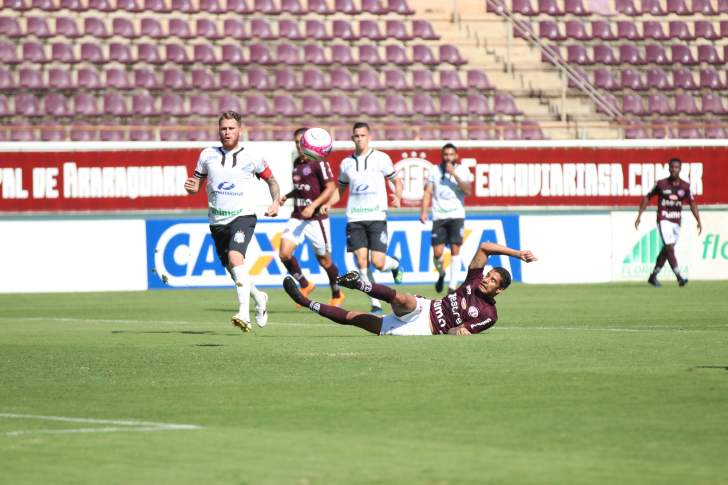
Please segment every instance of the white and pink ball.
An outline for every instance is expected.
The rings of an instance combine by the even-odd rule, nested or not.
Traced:
[[[309,128],[303,135],[301,139],[301,149],[304,155],[314,160],[321,160],[325,159],[331,151],[333,146],[333,140],[328,131],[322,128]]]

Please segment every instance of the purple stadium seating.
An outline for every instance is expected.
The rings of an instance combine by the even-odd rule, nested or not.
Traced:
[[[646,114],[642,99],[639,95],[625,94],[622,99],[622,111],[626,114],[630,114],[641,115]]]
[[[459,66],[466,63],[467,61],[461,57],[458,49],[455,45],[447,44],[443,44],[439,46],[439,59],[441,63],[448,63],[457,66]]]
[[[164,0],[144,0],[144,4],[145,10],[150,11],[150,10],[159,13],[167,13],[171,12],[171,8],[167,7]]]
[[[591,12],[586,9],[583,4],[581,0],[565,0],[565,13],[568,14],[580,16],[586,16],[591,15]]]
[[[60,6],[62,9],[66,9],[79,12],[89,10],[80,0],[60,0]]]
[[[670,122],[663,119],[657,119],[651,121],[651,137],[659,139],[670,138],[674,138],[675,134]]]
[[[203,116],[213,116],[219,113],[213,107],[212,99],[208,95],[204,94],[198,94],[190,96],[190,112]]]
[[[360,44],[358,48],[359,54],[359,62],[371,65],[381,65],[385,63],[380,56],[379,51],[376,45],[368,44]]]
[[[202,91],[212,91],[217,89],[215,81],[215,77],[211,71],[203,68],[202,69],[198,68],[191,71],[191,84],[192,88]]]
[[[468,95],[466,104],[468,113],[470,114],[482,116],[490,116],[494,114],[490,106],[489,101],[487,97],[479,93],[475,93]]]
[[[118,10],[123,10],[131,12],[141,12],[145,10],[139,3],[138,0],[117,0],[116,5]]]
[[[724,121],[712,119],[706,119],[706,125],[704,134],[705,138],[716,139],[723,139],[728,138],[728,133],[724,127],[725,123]]]
[[[34,63],[44,63],[48,61],[45,52],[45,50],[42,44],[34,41],[27,41],[22,44],[22,59],[27,62]]]
[[[494,93],[494,110],[496,113],[514,116],[524,114],[520,109],[518,109],[513,98],[511,94],[507,93],[499,92]]]
[[[613,52],[611,45],[607,44],[598,44],[593,46],[594,62],[598,64],[614,65],[619,63]]]
[[[105,23],[101,19],[94,17],[89,17],[84,20],[84,35],[99,38],[107,38],[111,36],[107,29]]]
[[[355,113],[349,97],[342,95],[335,95],[330,98],[330,108],[332,113],[337,115],[344,116],[353,116]]]
[[[424,125],[420,125],[417,131],[417,135],[418,139],[423,140],[437,140],[441,139],[440,133],[438,127],[426,124]]]
[[[430,91],[439,90],[440,86],[438,82],[434,79],[432,70],[426,69],[417,69],[412,71],[412,85],[416,90],[421,91]]]
[[[542,140],[546,139],[546,138],[538,122],[531,120],[523,120],[521,123],[521,138],[525,140]]]
[[[385,114],[382,110],[377,97],[373,95],[369,94],[361,94],[357,99],[357,113],[362,114],[368,116],[380,116]],[[388,110],[392,110],[390,106],[388,106]]]
[[[669,35],[663,30],[661,22],[653,20],[644,20],[643,23],[643,31],[645,39],[660,40],[669,40]]]
[[[402,21],[398,20],[387,20],[385,26],[386,37],[389,38],[404,42],[411,40],[417,36],[409,34],[405,25]]]
[[[325,65],[329,65],[333,62],[327,57],[322,45],[318,44],[306,44],[304,47],[304,64]],[[351,57],[350,50],[348,51],[352,64],[356,62]],[[333,55],[337,46],[333,46],[331,49]],[[342,47],[348,47],[347,45]]]
[[[556,16],[563,16],[564,12],[560,9],[558,4],[557,4],[556,0],[538,0],[538,10],[540,14],[545,14],[553,17]]]
[[[448,121],[442,123],[440,127],[440,138],[447,140],[461,140],[463,137],[462,133],[462,129],[459,123],[455,122],[446,122]]]
[[[345,91],[352,91],[357,89],[353,82],[351,75],[348,69],[342,68],[332,68],[329,72],[330,81],[329,84],[333,89],[337,89]]]
[[[324,23],[319,20],[315,19],[306,20],[305,26],[306,38],[313,40],[326,41],[333,39],[333,35],[329,34]]]
[[[701,38],[709,40],[716,40],[721,38],[718,32],[714,29],[712,21],[702,20],[697,20],[694,22],[695,34],[696,38]]]
[[[223,35],[227,38],[231,38],[237,40],[245,40],[250,39],[244,24],[241,20],[237,19],[225,19],[223,23]]]
[[[453,116],[461,116],[466,114],[459,97],[454,94],[440,94],[440,113]]]
[[[720,95],[713,93],[703,93],[702,98],[702,102],[701,104],[703,113],[710,113],[722,115],[726,114],[726,109],[722,102],[722,98]]]
[[[506,121],[496,121],[495,124],[497,136],[502,139],[507,140],[516,140],[520,139],[518,132],[518,127],[515,123]]]
[[[667,65],[672,64],[668,57],[664,50],[663,46],[656,44],[647,44],[645,47],[645,61],[650,64]]]
[[[673,87],[682,89],[687,90],[695,90],[699,89],[699,85],[695,81],[693,77],[693,70],[686,68],[675,68],[672,73],[673,75]]]
[[[245,83],[241,74],[237,69],[221,69],[218,74],[220,87],[228,91],[242,91],[248,88],[246,83]]]
[[[331,45],[331,60],[333,63],[352,66],[358,64],[354,57],[350,48],[348,45]]]
[[[26,34],[34,36],[39,38],[43,38],[52,37],[54,34],[50,30],[48,26],[47,21],[45,17],[28,16],[27,19],[26,30]]]
[[[407,102],[405,97],[399,94],[391,94],[386,96],[384,104],[386,108],[386,114],[403,117],[410,116],[412,115],[412,110]]]
[[[617,21],[617,37],[622,40],[639,40],[644,39],[642,35],[639,31],[635,22],[626,20],[622,21]]]
[[[384,71],[385,77],[385,88],[398,91],[408,90],[409,88],[407,81],[405,72],[397,68],[391,68]]]
[[[139,88],[150,90],[154,90],[161,89],[161,85],[157,78],[155,71],[148,68],[138,67],[134,69],[134,85]]]
[[[150,64],[161,64],[165,61],[162,60],[157,44],[141,43],[137,45],[137,59],[142,62]]]
[[[663,16],[667,13],[663,10],[659,0],[641,0],[641,14],[648,14],[654,16]]]
[[[436,66],[439,62],[435,57],[429,46],[425,45],[414,45],[412,49],[413,49],[413,62],[430,66]]]
[[[177,68],[172,67],[170,68],[165,68],[162,73],[162,82],[164,87],[168,89],[179,90],[186,90],[190,88],[186,78],[185,72]]]
[[[169,63],[184,65],[192,63],[187,53],[186,47],[183,44],[165,44],[165,61]]]
[[[99,114],[98,106],[97,105],[97,101],[95,97],[87,94],[76,94],[73,99],[73,112],[75,115],[88,116],[95,116]]]
[[[693,0],[692,5],[692,11],[696,14],[700,13],[708,16],[717,15],[718,12],[714,9],[713,10],[712,4],[710,0]]]
[[[235,65],[248,64],[248,60],[246,59],[240,46],[236,44],[226,44],[222,46],[222,62],[228,64],[235,66]]]
[[[290,40],[295,40],[297,41],[306,39],[306,37],[301,33],[298,22],[293,20],[285,19],[281,19],[278,23],[278,37]]]
[[[565,36],[570,39],[580,40],[584,41],[593,39],[593,36],[588,33],[585,27],[585,24],[580,20],[576,20],[572,19],[565,22]]]
[[[123,37],[129,39],[136,39],[139,35],[135,28],[134,23],[130,19],[122,17],[117,17],[112,20],[112,31],[114,36],[118,36]]]
[[[171,0],[171,9],[176,12],[191,13],[196,13],[200,10],[189,0]]]
[[[36,140],[36,136],[33,128],[11,128],[11,140],[21,142],[31,142]]]
[[[105,83],[107,87],[110,87],[115,89],[124,90],[132,89],[134,87],[129,78],[126,70],[117,68],[108,68],[105,73]]]
[[[158,19],[149,17],[141,18],[140,31],[142,36],[150,37],[154,39],[162,39],[167,37],[167,32],[163,29],[161,24]]]
[[[672,59],[672,63],[678,63],[686,65],[694,65],[698,63],[693,56],[690,47],[686,45],[678,44],[680,45],[672,45],[671,48]]]
[[[679,120],[677,132],[679,138],[687,139],[696,138],[702,138],[702,134],[700,130],[695,121],[689,120]]]
[[[361,13],[361,10],[355,6],[353,0],[334,0],[334,10],[339,13],[342,13],[350,15],[356,15]]]
[[[98,131],[95,127],[82,123],[73,123],[70,129],[69,136],[72,141],[93,141],[97,140]]]
[[[472,121],[468,123],[467,130],[467,135],[468,139],[473,140],[489,140],[494,139],[494,136],[491,125],[486,123],[476,121]]]
[[[576,80],[581,80],[585,82],[589,82],[589,76],[586,70],[578,66],[574,68],[575,74],[576,79],[573,79],[570,75],[568,78],[568,87],[573,88],[577,88],[579,85]]]
[[[357,87],[364,90],[371,91],[380,91],[385,89],[380,80],[379,73],[372,69],[364,68],[359,70],[357,78]]]
[[[96,90],[101,88],[104,86],[101,82],[100,77],[96,69],[92,68],[80,68],[77,72],[77,83],[78,88],[83,88],[87,90]]]
[[[672,88],[671,82],[669,80],[665,71],[660,68],[651,68],[647,70],[647,86],[649,89],[664,90],[671,90]]]
[[[144,93],[132,95],[132,113],[137,116],[153,116],[158,114],[155,105],[155,98],[148,94]]]
[[[361,38],[368,39],[374,41],[381,41],[386,39],[386,35],[383,35],[380,30],[378,22],[371,20],[366,20],[364,19],[359,21],[359,34]]]
[[[274,72],[275,85],[276,89],[280,89],[293,92],[297,92],[300,88],[300,86],[295,72],[290,68],[279,68]]]
[[[440,85],[444,88],[454,91],[464,90],[465,88],[460,79],[458,71],[448,70],[440,71]]]
[[[726,87],[721,80],[718,71],[712,68],[705,68],[700,70],[700,87],[703,89],[718,90],[722,90],[726,88]]]
[[[380,0],[361,0],[361,6],[362,12],[364,12],[376,15],[383,15],[389,12],[388,11],[387,7],[381,5]]]
[[[567,58],[568,62],[580,65],[589,65],[594,64],[594,60],[589,57],[587,50],[585,46],[580,44],[575,44],[567,46]]]
[[[619,59],[622,64],[641,65],[646,63],[639,49],[636,45],[632,44],[623,44],[619,46]]]
[[[327,4],[326,0],[308,0],[308,8],[309,12],[316,13],[322,15],[330,15],[336,12],[332,9]]]
[[[339,19],[333,21],[332,28],[334,38],[342,40],[351,41],[359,40],[361,37],[354,32],[353,25],[347,20]]]
[[[143,122],[138,120],[134,120],[134,127],[129,129],[129,139],[132,141],[156,141],[156,134],[154,128],[146,126],[141,126]]]
[[[319,69],[314,67],[309,67],[303,70],[303,88],[317,91],[321,91],[328,90],[329,86],[326,82],[323,72]]]
[[[414,113],[419,114],[426,116],[436,116],[440,114],[438,110],[436,109],[434,99],[430,95],[426,94],[415,94],[412,98],[412,105]]]
[[[484,71],[477,70],[467,70],[467,84],[469,88],[480,90],[494,90],[495,88],[491,84]]]
[[[401,15],[412,15],[416,12],[410,8],[406,0],[388,0],[387,5],[387,10],[392,13],[395,13]]]
[[[397,126],[387,125],[384,128],[385,138],[389,140],[410,140],[414,139],[414,135],[413,131],[405,126],[395,125]]]
[[[200,63],[208,65],[214,65],[219,63],[219,59],[218,59],[213,46],[209,44],[198,44],[193,46],[193,62]]]
[[[668,98],[663,94],[652,94],[648,96],[648,113],[653,114],[670,115],[675,113],[671,106]]]
[[[255,13],[255,10],[249,6],[247,0],[226,0],[226,10],[234,13],[246,15],[250,14]]]
[[[25,35],[22,30],[19,23],[17,18],[13,17],[4,17],[0,17],[0,35],[6,36],[11,38],[15,38],[22,37]]]
[[[164,94],[161,98],[160,114],[174,116],[185,116],[189,111],[185,106],[185,100],[179,94]]]
[[[254,9],[258,12],[267,15],[277,15],[281,13],[281,11],[276,5],[275,0],[254,0]]]
[[[615,7],[617,12],[626,15],[633,16],[640,15],[636,8],[634,4],[633,0],[615,0]]]
[[[254,64],[267,65],[272,65],[276,64],[276,60],[271,53],[268,47],[268,44],[263,44],[257,43],[255,44],[250,44],[249,46],[250,62]]]
[[[412,37],[417,38],[424,40],[440,40],[440,36],[436,34],[430,22],[425,20],[412,20]]]
[[[32,0],[31,7],[49,12],[56,11],[60,9],[60,5],[53,0]],[[16,2],[9,1],[11,2],[5,2],[5,7],[16,10],[22,10],[24,9],[15,8],[11,5]],[[22,4],[26,3],[21,1],[16,3]]]
[[[71,113],[68,106],[68,100],[63,94],[47,94],[44,99],[44,110],[46,115],[57,116],[69,116]]]
[[[605,68],[599,68],[594,70],[594,83],[595,87],[612,91],[621,89],[621,84],[616,79],[613,69]]]
[[[539,35],[542,39],[553,40],[551,41],[565,40],[566,36],[560,31],[558,23],[552,20],[543,20],[539,22]]]
[[[631,119],[633,120],[626,120],[624,123],[624,137],[628,139],[642,139],[649,138],[649,136],[644,125],[642,121]]]
[[[698,108],[692,95],[687,93],[679,93],[675,95],[675,111],[682,114],[695,115],[703,114]]]
[[[692,10],[687,5],[684,0],[667,0],[667,13],[671,13],[679,15],[692,15]]]
[[[557,59],[563,59],[560,46],[556,44],[545,45],[542,50],[541,55],[541,60],[548,63],[555,64]],[[576,53],[578,49],[572,49],[572,52]],[[578,47],[584,47],[579,45]]]
[[[270,77],[267,70],[259,67],[250,67],[247,72],[247,84],[249,88],[256,90],[266,91],[275,89],[274,83],[272,77]]]
[[[682,40],[694,40],[695,36],[690,30],[687,23],[683,21],[669,21],[669,34],[670,38]]]
[[[23,68],[18,71],[19,83],[18,81],[19,87],[27,89],[44,89],[43,71],[32,68]]]
[[[87,43],[82,43],[81,46],[80,57],[81,61],[90,63],[95,64],[103,64],[107,62],[107,60],[104,55],[102,51],[101,46],[97,43],[93,43],[89,42]]]
[[[323,103],[323,100],[317,95],[307,95],[303,96],[302,103],[302,111],[307,115],[319,117],[327,115],[328,113]]]
[[[218,0],[200,0],[200,10],[204,12],[210,13],[214,13],[218,14],[226,12],[225,11]]]
[[[51,59],[56,62],[67,64],[72,64],[78,62],[74,51],[74,47],[72,44],[63,42],[55,42],[51,44]]]
[[[273,31],[272,27],[268,21],[264,18],[255,18],[250,21],[250,33],[253,38],[264,40],[271,40],[279,38]]]
[[[208,18],[198,18],[195,23],[196,37],[200,37],[211,40],[216,40],[224,38],[219,32],[216,23],[212,20]]]
[[[723,59],[721,59],[719,53],[713,45],[698,45],[698,63],[704,63],[716,65],[720,65],[724,63]]]
[[[12,115],[12,110],[10,109],[7,97],[0,95],[0,116],[8,116]],[[2,133],[1,129],[0,133]]]
[[[66,141],[66,135],[65,128],[61,127],[41,127],[41,141]]]
[[[386,62],[401,66],[408,65],[412,65],[412,60],[409,58],[405,49],[402,45],[389,45],[385,47],[386,57]]]
[[[129,114],[125,99],[121,96],[117,94],[112,93],[108,93],[103,96],[103,114],[110,116],[125,116]]]
[[[535,16],[540,14],[532,5],[530,0],[512,0],[512,11],[519,14],[529,16]]]
[[[303,15],[307,13],[305,9],[302,6],[299,0],[281,0],[281,12],[296,15]]]
[[[616,40],[617,37],[612,30],[610,22],[605,20],[592,20],[591,23],[592,36],[594,39],[609,40]]]
[[[241,103],[238,97],[234,96],[226,95],[222,95],[218,100],[218,112],[229,111],[235,111],[239,113],[242,113]]]
[[[13,72],[8,69],[0,67],[0,90],[7,90],[14,89],[16,86],[13,74]]]
[[[301,65],[303,62],[301,58],[300,51],[295,45],[288,43],[279,43],[276,48],[276,59],[277,63],[281,63],[289,65]]]

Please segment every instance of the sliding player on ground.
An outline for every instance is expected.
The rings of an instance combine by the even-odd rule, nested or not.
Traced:
[[[351,272],[339,278],[339,285],[358,290],[390,303],[393,313],[383,316],[352,311],[312,301],[302,295],[293,278],[284,278],[284,289],[294,301],[320,315],[342,325],[352,325],[378,335],[412,336],[417,335],[469,335],[482,332],[493,326],[498,319],[495,298],[511,284],[511,275],[505,268],[497,267],[483,274],[489,255],[505,255],[518,258],[526,262],[537,261],[531,251],[513,249],[493,243],[482,243],[472,260],[465,281],[456,291],[439,300],[432,300],[406,293],[401,293],[391,288],[362,279],[359,273]]]

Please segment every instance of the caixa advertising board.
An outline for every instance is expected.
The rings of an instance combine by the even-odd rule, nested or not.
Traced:
[[[176,288],[232,286],[232,281],[218,260],[207,221],[202,219],[154,219],[146,221],[148,288]],[[404,283],[432,283],[438,278],[432,261],[431,238],[432,222],[422,224],[415,216],[391,216],[388,222],[388,254],[399,259],[405,272]],[[260,219],[257,224],[254,237],[247,250],[246,264],[255,284],[262,286],[279,286],[286,271],[277,256],[286,219]],[[487,215],[466,218],[461,269],[463,278],[469,262],[481,242],[491,241],[512,247],[520,247],[519,218],[514,215]],[[345,216],[332,216],[331,221],[332,256],[341,273],[355,268],[353,257],[346,251]],[[329,283],[317,261],[312,247],[307,241],[298,247],[295,254],[304,272],[318,285],[324,287]],[[512,258],[496,256],[491,258],[490,265],[503,266],[511,271],[514,281],[522,280],[521,261]],[[392,284],[392,273],[375,272],[375,280]],[[445,259],[446,267],[450,264],[449,254]]]

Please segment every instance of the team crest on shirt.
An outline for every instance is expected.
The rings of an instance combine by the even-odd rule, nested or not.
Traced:
[[[678,190],[677,195],[678,193],[678,196],[682,198],[685,194],[685,191],[683,190]]]
[[[234,238],[233,238],[236,243],[241,243],[241,244],[245,242],[245,235],[243,231],[237,231],[234,236]]]
[[[473,306],[472,306],[468,308],[468,315],[472,318],[477,318],[479,314],[479,312],[477,308]]]
[[[382,232],[380,235],[380,241],[382,244],[386,244],[387,242],[387,234],[386,232]]]
[[[302,170],[303,175],[306,176],[310,175],[311,173],[311,168],[308,166],[304,166]]]

